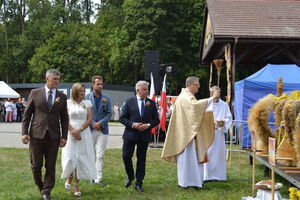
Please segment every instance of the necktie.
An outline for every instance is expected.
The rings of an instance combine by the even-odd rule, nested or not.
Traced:
[[[48,96],[48,108],[51,109],[52,105],[52,91],[51,90],[47,93],[49,93]]]
[[[143,116],[145,104],[144,106],[144,100],[143,99],[139,99],[141,100],[141,116]]]

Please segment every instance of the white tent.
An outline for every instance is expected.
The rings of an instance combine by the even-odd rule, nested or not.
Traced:
[[[14,90],[3,81],[0,81],[0,98],[20,98],[20,95]]]

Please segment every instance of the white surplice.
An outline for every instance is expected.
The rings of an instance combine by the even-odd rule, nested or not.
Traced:
[[[184,150],[181,154],[177,155],[177,169],[178,181],[178,185],[182,187],[188,187],[193,186],[198,187],[202,187],[203,181],[203,164],[198,162],[197,154],[195,145],[195,141],[194,138],[191,142]],[[213,110],[213,104],[212,97],[208,99],[207,107],[205,112],[212,112]]]
[[[80,133],[81,137],[80,141],[76,140],[71,134],[72,133],[68,132],[68,138],[66,146],[62,149],[62,153],[61,162],[63,171],[61,177],[62,178],[68,178],[70,174],[76,170],[78,179],[95,179],[97,176],[95,161],[93,142],[91,132],[89,127],[88,127]],[[69,122],[71,126],[75,129],[79,129],[86,120],[87,118],[87,112],[88,108],[92,106],[91,102],[88,100],[84,100],[79,104],[68,99],[67,103],[69,116]]]
[[[208,152],[208,156],[209,162],[205,163],[204,166],[204,179],[205,181],[212,180],[220,180],[225,181],[226,179],[226,166],[225,143],[225,137],[224,133],[226,133],[230,127],[232,122],[232,116],[230,112],[229,107],[226,102],[225,102],[220,99],[217,103],[213,102],[213,111],[214,121],[225,121],[225,126],[224,126],[220,128],[216,127],[214,140],[211,146],[209,147]]]

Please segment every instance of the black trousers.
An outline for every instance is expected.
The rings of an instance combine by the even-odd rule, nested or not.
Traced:
[[[22,111],[18,110],[17,111],[17,117],[16,121],[18,122],[22,122]]]
[[[132,161],[132,157],[134,152],[135,146],[137,146],[136,157],[137,155],[136,175],[136,186],[142,186],[143,182],[142,182],[145,176],[145,169],[146,155],[148,146],[148,142],[140,141],[131,141],[123,139],[123,149],[122,147],[123,154],[123,159],[125,167],[126,172],[129,179],[132,180],[134,179],[134,171]]]
[[[48,133],[46,133],[45,138],[41,139],[30,138],[29,149],[30,156],[31,166],[32,171],[34,180],[36,184],[39,188],[41,194],[50,194],[55,184],[55,172],[57,156],[58,151],[60,142],[60,140],[51,140]],[[42,180],[42,172],[43,160],[45,157],[45,167],[46,171],[44,176],[44,180]]]

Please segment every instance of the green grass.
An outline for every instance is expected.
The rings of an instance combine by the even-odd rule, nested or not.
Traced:
[[[86,180],[81,181],[79,185],[82,193],[81,197],[75,198],[72,190],[70,191],[64,189],[64,184],[65,180],[60,179],[61,172],[60,153],[58,157],[56,176],[56,183],[51,195],[52,199],[61,200],[68,200],[75,199],[79,200],[84,199],[92,200],[97,199],[122,199],[126,200],[137,199],[192,199],[215,200],[239,200],[244,196],[251,196],[252,168],[249,164],[249,157],[247,153],[242,153],[241,168],[241,178],[238,177],[238,152],[233,153],[231,168],[227,165],[227,182],[212,182],[206,183],[202,189],[196,191],[192,188],[184,190],[177,186],[177,171],[176,164],[170,163],[160,159],[161,149],[149,149],[147,154],[146,173],[143,186],[145,191],[144,193],[139,193],[135,191],[133,185],[126,189],[123,185],[126,177],[120,149],[113,149],[107,150],[105,159],[103,181],[106,185],[104,188],[97,185],[92,185]],[[32,177],[30,166],[28,149],[0,148],[0,200],[21,199],[40,199],[40,195]],[[284,187],[280,191],[281,195],[286,198],[288,197],[288,183],[280,177],[276,176],[276,181],[283,183]],[[257,163],[256,170],[256,182],[266,179],[263,175],[263,165]]]

